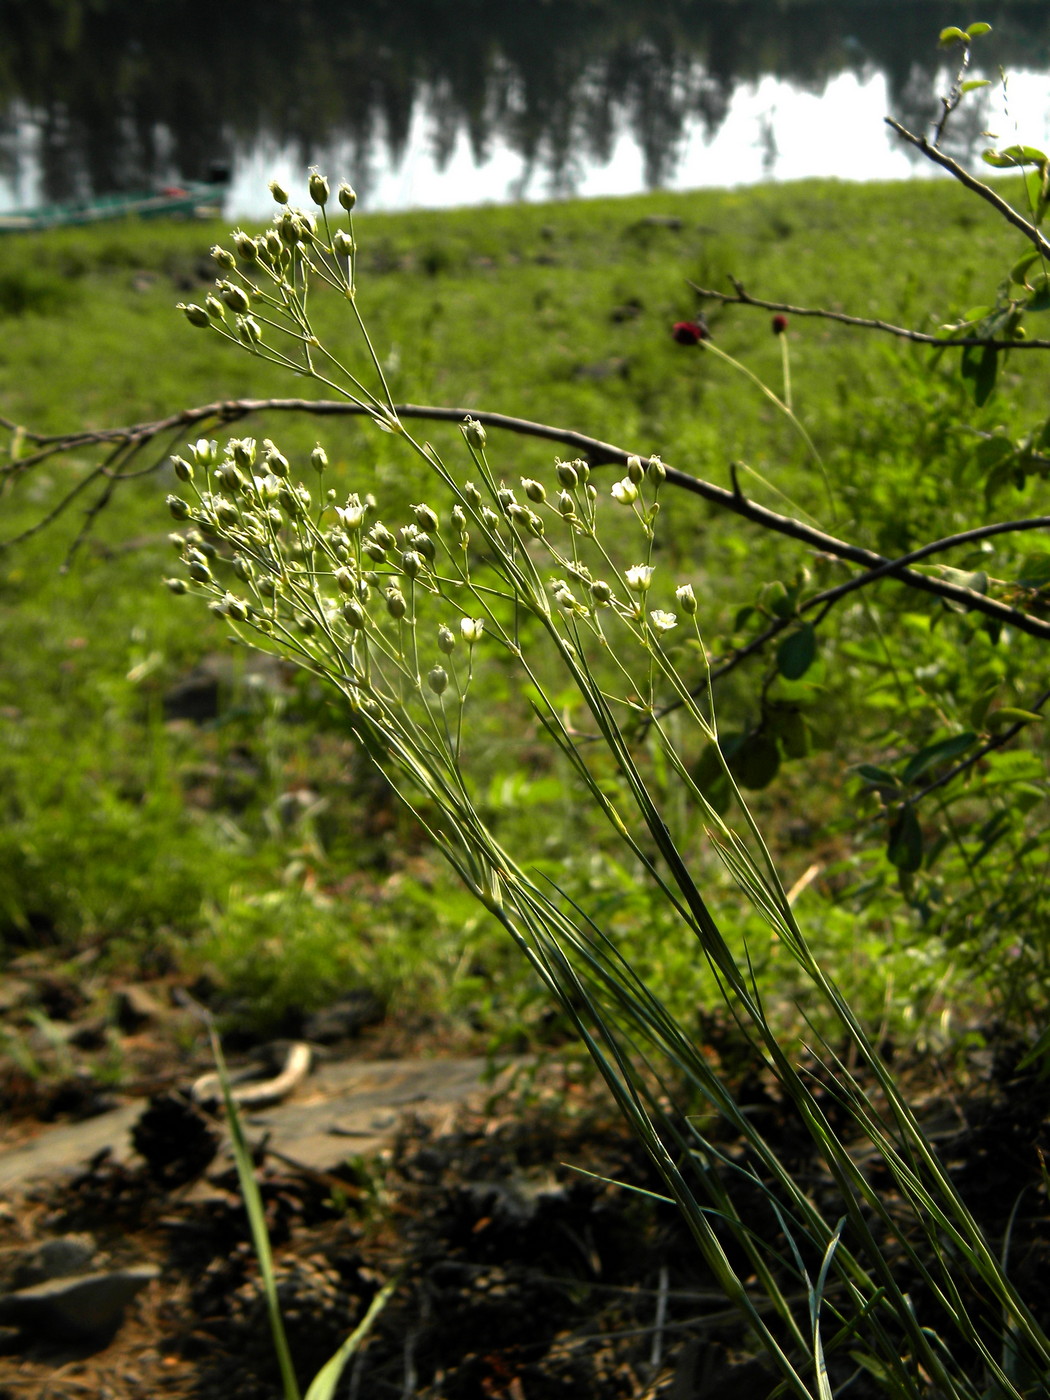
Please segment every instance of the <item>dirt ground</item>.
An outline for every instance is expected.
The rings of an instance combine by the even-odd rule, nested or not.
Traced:
[[[392,1298],[338,1390],[340,1397],[463,1400],[717,1400],[765,1400],[777,1383],[753,1351],[673,1208],[614,1183],[661,1190],[643,1154],[608,1108],[603,1090],[568,1052],[553,1056],[443,1130],[408,1117],[391,1147],[371,1160],[349,1158],[333,1172],[304,1169],[258,1148],[258,1164],[289,1340],[303,1388],[349,1333],[385,1282],[397,1280]],[[184,1029],[128,1015],[124,1055],[144,1110],[138,1139],[147,1157],[121,1162],[103,1152],[60,1181],[13,1189],[0,1204],[0,1251],[74,1233],[92,1237],[93,1269],[152,1264],[159,1274],[130,1302],[116,1330],[77,1347],[0,1331],[0,1400],[142,1400],[270,1400],[281,1393],[259,1277],[233,1170],[217,1146],[214,1125],[184,1094],[188,1054]],[[998,1247],[1014,1207],[1011,1268],[1022,1295],[1044,1297],[1050,1233],[1039,1158],[1050,1146],[1050,1083],[1015,1071],[1016,1047],[973,1055],[963,1089],[931,1062],[903,1068],[956,1182]],[[5,1146],[40,1130],[40,1123],[91,1114],[105,1095],[76,1073],[73,1043],[62,1075],[32,1076],[9,1057],[0,1068]],[[741,1101],[808,1179],[818,1202],[829,1178],[770,1080],[746,1061],[728,1028],[711,1022],[709,1054],[722,1060]],[[328,1053],[362,1056],[403,1053],[413,1036],[379,1022]],[[876,1391],[862,1375],[849,1392],[862,1400]],[[52,1011],[62,1011],[60,988],[50,988]]]

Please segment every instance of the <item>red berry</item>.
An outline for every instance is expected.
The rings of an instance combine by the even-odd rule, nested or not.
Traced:
[[[687,345],[696,345],[710,337],[710,332],[702,321],[684,321],[673,324],[672,337],[678,344]]]
[[[772,317],[771,326],[773,334],[778,336],[784,334],[788,326],[788,320],[787,316],[778,313]]]

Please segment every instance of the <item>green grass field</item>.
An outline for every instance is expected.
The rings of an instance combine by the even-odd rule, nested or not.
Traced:
[[[89,491],[47,529],[0,553],[0,945],[7,954],[42,945],[61,958],[97,946],[114,967],[209,973],[217,1005],[237,1024],[269,1030],[363,982],[381,991],[397,1015],[493,1043],[537,1043],[564,1033],[502,939],[428,852],[421,835],[351,747],[341,715],[310,685],[230,650],[222,623],[161,587],[173,564],[163,500],[172,478],[165,465],[116,491],[66,571],[60,567],[94,497]],[[1022,248],[993,212],[956,186],[938,181],[875,187],[821,181],[759,189],[359,218],[361,303],[396,400],[494,410],[576,429],[729,486],[732,462],[747,493],[885,554],[981,523],[987,510],[964,424],[1019,433],[1046,415],[1046,364],[1014,356],[987,406],[974,410],[954,365],[891,338],[797,318],[789,329],[795,407],[825,462],[834,504],[796,432],[746,378],[668,334],[697,305],[686,281],[726,289],[733,274],[755,295],[928,328],[994,298],[996,282]],[[877,653],[880,626],[909,636],[923,698],[949,726],[993,682],[1004,702],[1023,706],[1040,673],[1036,643],[1016,636],[1007,651],[978,634],[959,652],[951,616],[936,629],[930,606],[884,584],[877,616],[857,603],[822,662],[807,758],[786,764],[754,803],[789,886],[815,863],[820,871],[799,902],[817,948],[864,1016],[921,1042],[981,1016],[989,995],[967,947],[948,947],[898,894],[875,807],[865,828],[850,765],[907,752],[908,689]],[[173,304],[202,298],[216,273],[207,251],[227,227],[126,225],[0,241],[0,414],[34,431],[59,432],[143,421],[192,404],[242,396],[321,396],[318,389],[189,327]],[[491,765],[490,805],[505,839],[538,864],[602,894],[610,927],[683,1016],[704,1001],[704,976],[630,872],[614,861],[568,776],[540,753],[535,734],[511,725],[513,681],[496,666],[485,678],[475,729]],[[721,656],[743,626],[736,615],[768,582],[831,567],[794,545],[669,491],[662,520],[664,560],[696,589],[707,646]],[[269,416],[236,431],[274,437],[291,457],[325,440],[338,489],[376,492],[387,519],[434,492],[395,442],[356,422]],[[87,451],[31,472],[0,494],[0,537],[8,539],[42,517],[95,458]],[[708,311],[716,344],[780,392],[780,346],[763,311]],[[773,1000],[790,1016],[791,980],[769,940],[726,885],[721,897]],[[492,456],[509,478],[550,473],[551,446],[510,436],[492,441]],[[717,694],[724,727],[748,727],[762,665],[737,670]],[[218,682],[218,706],[201,718],[171,717],[173,691],[203,665]],[[1037,546],[1005,539],[979,562],[1004,577]],[[345,310],[334,296],[316,318],[333,349],[352,342]],[[1007,517],[1040,511],[1040,482],[996,508]],[[1014,757],[1042,803],[1042,760],[1024,747]],[[425,434],[453,460],[459,434],[437,424]]]

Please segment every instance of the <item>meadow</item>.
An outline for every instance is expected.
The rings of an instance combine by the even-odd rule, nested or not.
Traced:
[[[345,719],[317,684],[229,647],[226,624],[163,588],[174,566],[164,496],[174,479],[159,446],[151,470],[106,496],[98,482],[46,526],[0,550],[0,948],[6,960],[42,951],[51,965],[192,982],[228,1028],[248,1035],[288,1033],[350,986],[371,988],[393,1022],[451,1043],[528,1049],[564,1043],[570,1030],[496,925],[467,896],[353,745]],[[1043,490],[1038,454],[997,487],[985,444],[1022,436],[1045,417],[1047,373],[1038,354],[1010,358],[990,399],[978,408],[953,356],[828,321],[791,318],[787,329],[794,408],[824,466],[750,378],[670,333],[698,309],[688,283],[727,290],[736,275],[754,296],[931,329],[987,302],[1022,247],[994,213],[947,180],[884,186],[829,182],[533,206],[358,217],[360,301],[395,400],[495,411],[574,429],[729,487],[890,557],[996,518],[1037,515]],[[738,775],[821,960],[878,1037],[913,1050],[978,1041],[998,1019],[1027,1032],[1046,1007],[1044,753],[1036,721],[979,767],[979,801],[963,793],[923,811],[918,862],[890,813],[893,781],[933,744],[988,730],[988,710],[1027,711],[1040,684],[1039,641],[886,581],[856,596],[821,633],[820,656],[793,680],[767,647],[716,684],[721,728],[750,754]],[[45,434],[142,422],[196,403],[321,392],[188,326],[173,304],[202,300],[217,274],[208,252],[226,226],[123,225],[6,239],[0,244],[0,414]],[[598,902],[626,953],[686,1023],[716,999],[709,975],[601,831],[584,792],[520,718],[512,670],[490,667],[474,700],[474,733],[489,774],[484,806],[506,846]],[[663,497],[660,560],[694,587],[709,656],[729,659],[777,614],[780,599],[848,577],[837,561],[668,488]],[[435,495],[406,454],[359,422],[261,414],[237,428],[303,457],[323,437],[335,488],[379,495],[388,516]],[[793,974],[767,929],[747,910],[697,832],[681,835],[782,1023],[796,1021]],[[995,538],[949,556],[958,575],[1039,611],[1047,552],[1041,531]],[[97,458],[88,449],[3,481],[0,535],[7,542],[38,524]],[[707,306],[713,344],[782,393],[782,343],[762,310]],[[492,432],[489,455],[507,478],[550,476],[552,445]],[[327,343],[350,343],[345,307],[334,297],[313,307]],[[425,434],[451,455],[459,433],[436,423]],[[671,821],[679,798],[671,772],[662,787]],[[120,1076],[104,1052],[94,1071]]]

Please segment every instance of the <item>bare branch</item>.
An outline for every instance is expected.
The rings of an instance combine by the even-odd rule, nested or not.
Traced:
[[[712,300],[724,305],[742,305],[790,315],[797,318],[809,317],[827,320],[855,327],[883,332],[905,340],[939,349],[984,347],[1002,350],[1026,349],[1050,349],[1050,340],[1010,340],[972,337],[964,338],[949,338],[896,325],[878,319],[858,317],[824,308],[803,307],[788,303],[772,301],[752,296],[737,278],[729,277],[736,292],[730,294],[702,287],[688,280],[687,284],[703,300]]]
[[[905,565],[772,510],[745,496],[737,485],[733,491],[668,466],[667,482],[767,529],[824,552],[898,579],[911,587],[984,614],[1039,639],[1050,639],[1050,623],[988,598],[968,588],[919,573]],[[200,428],[204,422],[225,426],[257,413],[296,412],[328,416],[363,416],[369,412],[364,407],[340,401],[297,399],[244,399],[223,401],[185,410],[153,422],[49,438],[46,445],[51,453],[77,449],[92,444],[135,444],[136,451],[162,432]],[[468,416],[490,427],[561,444],[590,459],[591,465],[625,465],[634,452],[575,431],[494,412],[467,408],[404,404],[395,406],[397,417],[462,424]],[[26,463],[16,462],[6,469],[9,473]],[[31,529],[32,534],[44,527],[39,523]],[[17,431],[7,419],[0,422]],[[46,523],[55,518],[52,510]]]
[[[1004,747],[1033,721],[1020,720],[985,742],[980,747],[939,777],[925,786],[911,798],[911,802],[917,802],[930,793],[949,784],[958,776],[971,768],[990,753]],[[1050,688],[1042,692],[1031,704],[1030,711],[1038,714],[1050,699]]]
[[[900,136],[914,146],[926,157],[948,171],[968,189],[992,205],[1003,218],[1021,232],[1039,251],[1044,257],[1050,257],[1050,243],[1036,227],[1030,223],[1010,205],[992,188],[978,179],[957,162],[922,136],[911,132],[892,117],[887,116],[884,121]]]

